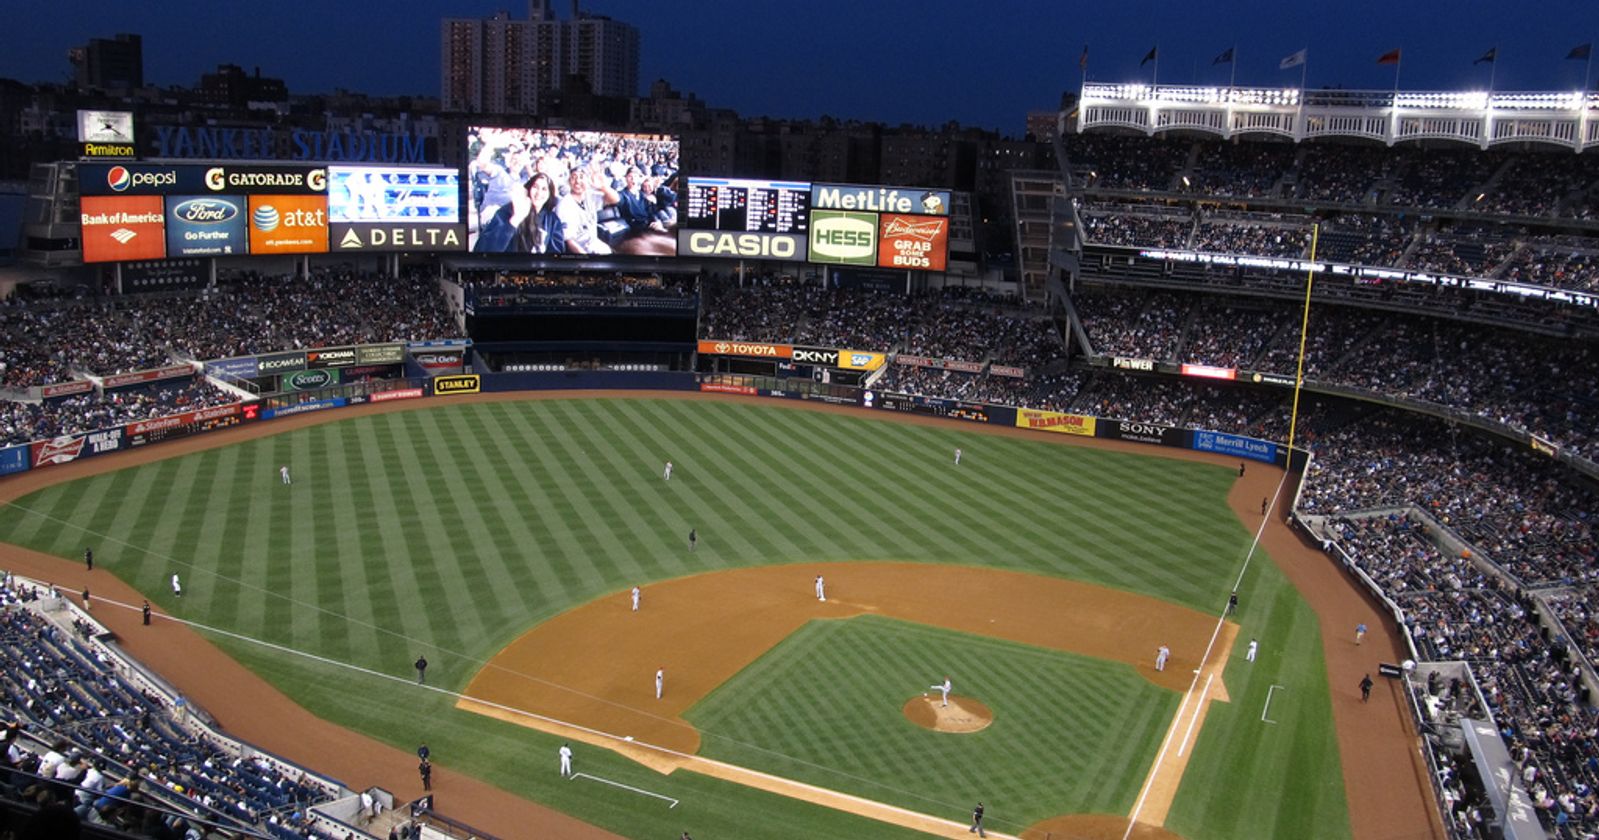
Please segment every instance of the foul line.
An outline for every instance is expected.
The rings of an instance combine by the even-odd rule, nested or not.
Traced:
[[[1269,687],[1267,697],[1264,704],[1261,719],[1263,722],[1275,724],[1276,721],[1268,719],[1267,715],[1272,697],[1274,691],[1280,688],[1286,690],[1284,686],[1274,684]]]
[[[1173,724],[1162,743],[1160,750],[1131,812],[1122,840],[1130,840],[1134,828],[1160,768],[1164,762],[1177,728],[1177,723],[1185,712],[1203,671],[1211,656],[1212,651],[1226,620],[1226,607],[1223,607],[1212,634],[1200,659]],[[1229,592],[1236,592],[1247,571],[1291,472],[1285,468],[1282,478],[1272,496],[1266,512],[1246,554],[1239,573]],[[1194,709],[1195,721],[1202,710],[1203,699]]]
[[[586,778],[644,795],[664,800],[670,802],[669,809],[675,808],[680,801],[664,795],[589,774],[579,772],[574,774],[567,779],[572,782],[579,778]]]

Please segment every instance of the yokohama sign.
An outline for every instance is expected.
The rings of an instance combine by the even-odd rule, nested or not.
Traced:
[[[731,341],[722,341],[700,340],[696,351],[702,354],[743,356],[776,359],[791,359],[793,355],[793,346],[786,345]]]

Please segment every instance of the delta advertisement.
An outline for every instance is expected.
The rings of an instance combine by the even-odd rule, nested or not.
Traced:
[[[1096,435],[1096,417],[1024,408],[1018,408],[1016,416],[1016,426],[1020,428],[1091,437]]]
[[[328,213],[331,246],[336,251],[394,252],[407,250],[465,251],[467,229],[461,217],[460,171],[442,167],[372,167],[330,166],[329,170]]]
[[[832,184],[814,184],[810,193],[809,261],[813,263],[941,272],[947,267],[950,195],[949,191],[901,189],[892,187]]]

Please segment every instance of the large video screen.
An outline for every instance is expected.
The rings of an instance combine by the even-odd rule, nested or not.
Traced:
[[[690,178],[686,195],[684,229],[680,234],[679,252],[696,256],[804,260],[806,255],[811,189],[811,183],[719,178]]]
[[[680,143],[671,136],[538,129],[471,127],[467,137],[468,246],[473,252],[565,255],[618,254],[669,256],[678,253]]]
[[[465,251],[466,226],[461,219],[460,173],[458,169],[418,166],[330,166],[328,174],[328,215],[330,226],[330,247],[335,251]]]

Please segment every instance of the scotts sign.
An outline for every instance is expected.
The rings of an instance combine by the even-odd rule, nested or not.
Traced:
[[[338,370],[333,370],[306,370],[298,371],[284,375],[281,386],[286,390],[313,390],[338,383]]]
[[[793,357],[794,349],[791,345],[781,345],[747,342],[700,340],[697,346],[697,353],[713,355],[730,355],[777,359],[789,359]]]

